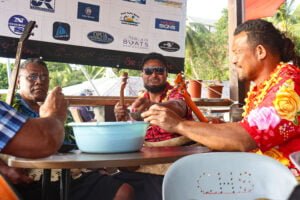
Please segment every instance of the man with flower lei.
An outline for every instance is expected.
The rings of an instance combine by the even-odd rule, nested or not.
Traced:
[[[154,104],[150,109],[142,114],[145,121],[155,124],[168,131],[178,133],[202,144],[214,150],[225,151],[250,151],[259,152],[270,156],[278,160],[290,168],[296,176],[299,176],[299,171],[297,171],[289,159],[289,155],[293,152],[300,150],[300,127],[299,123],[300,119],[300,70],[297,66],[299,63],[299,59],[294,50],[294,45],[290,39],[286,37],[269,22],[260,19],[256,20],[249,20],[238,26],[235,30],[232,49],[233,53],[233,63],[236,67],[238,74],[240,80],[252,81],[253,85],[249,93],[244,106],[243,120],[240,122],[217,124],[210,124],[198,122],[193,122],[185,120],[172,111],[163,107]],[[287,64],[292,61],[295,65]]]

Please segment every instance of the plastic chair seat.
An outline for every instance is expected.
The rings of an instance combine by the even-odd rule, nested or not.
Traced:
[[[163,182],[163,199],[166,200],[237,200],[253,200],[263,198],[275,200],[283,200],[288,198],[297,183],[296,179],[289,169],[277,161],[269,157],[260,155],[253,153],[231,152],[216,152],[211,153],[197,154],[184,157],[178,160],[168,169]]]

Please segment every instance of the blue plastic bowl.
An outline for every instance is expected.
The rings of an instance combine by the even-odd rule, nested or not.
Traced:
[[[141,121],[136,121],[132,122],[86,122],[78,123],[74,122],[67,124],[73,127],[76,142],[78,147],[82,152],[95,153],[112,153],[131,152],[140,150],[143,144],[145,135],[149,124],[145,122]]]

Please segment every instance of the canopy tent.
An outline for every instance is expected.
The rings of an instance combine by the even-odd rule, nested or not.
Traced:
[[[91,80],[96,88],[100,96],[119,96],[120,92],[121,78],[117,78],[103,77],[103,78]],[[144,89],[143,82],[143,81],[141,77],[134,77],[130,76],[127,81],[127,84],[125,88],[125,93],[124,91],[125,96],[137,96],[140,91]],[[95,92],[93,87],[89,81],[86,81],[79,84],[74,85],[63,88],[63,93],[66,95],[80,95],[81,92],[87,89],[93,91],[93,95],[94,95],[98,94]]]

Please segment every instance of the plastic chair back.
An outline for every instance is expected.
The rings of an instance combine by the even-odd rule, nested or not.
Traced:
[[[269,157],[260,155],[253,153],[231,152],[216,152],[211,153],[195,154],[178,159],[168,170],[163,181],[163,199],[166,200],[249,200],[261,199],[282,200],[287,199],[297,184],[296,179],[289,169],[277,161]]]

